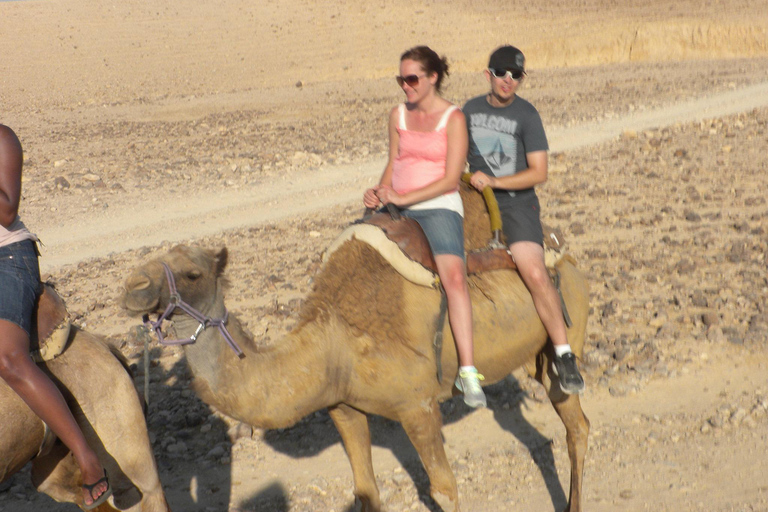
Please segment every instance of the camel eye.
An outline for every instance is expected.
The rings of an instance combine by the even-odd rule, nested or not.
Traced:
[[[202,276],[201,272],[197,270],[191,270],[186,273],[186,276],[188,280],[194,281],[198,279]]]

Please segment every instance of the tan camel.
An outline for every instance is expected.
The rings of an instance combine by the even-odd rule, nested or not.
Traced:
[[[246,357],[239,360],[218,329],[203,329],[194,343],[185,346],[186,357],[195,377],[194,387],[203,400],[239,420],[261,428],[285,428],[318,409],[327,408],[341,436],[352,467],[357,504],[362,511],[380,511],[382,507],[373,471],[367,414],[375,414],[400,422],[421,458],[430,479],[431,495],[445,511],[459,511],[457,484],[444,451],[441,434],[442,420],[438,403],[455,394],[453,383],[458,369],[456,353],[449,326],[443,327],[442,381],[436,379],[437,360],[432,345],[440,301],[439,291],[404,280],[371,246],[353,238],[336,249],[315,279],[314,289],[303,304],[297,326],[281,340],[265,349],[255,346],[234,315],[229,315],[226,326]],[[475,363],[489,384],[498,381],[522,365],[545,386],[553,404],[565,425],[571,466],[569,512],[581,511],[581,485],[589,426],[577,396],[563,395],[551,370],[552,350],[529,293],[516,272],[503,269],[469,277],[475,321]],[[122,306],[136,314],[163,312],[169,301],[169,287],[163,264],[171,270],[180,298],[208,318],[219,319],[225,316],[223,272],[227,263],[226,247],[218,252],[179,245],[166,254],[137,268],[126,281]],[[558,263],[561,287],[573,324],[569,331],[570,344],[579,356],[582,351],[588,311],[588,284],[568,256]],[[196,331],[201,323],[178,311],[172,316],[177,335],[186,339]]]
[[[110,500],[96,509],[101,511],[162,512],[169,510],[160,482],[148,435],[141,402],[131,377],[121,362],[98,337],[73,326],[69,335],[69,344],[65,352],[54,360],[43,363],[44,369],[62,391],[90,445],[96,452],[109,475],[114,494]],[[32,461],[32,481],[36,488],[57,501],[74,503],[82,507],[81,477],[78,466],[65,446],[59,442],[51,444],[46,441],[51,439],[44,424],[4,382],[0,380],[0,464],[0,482],[20,470],[27,462]]]

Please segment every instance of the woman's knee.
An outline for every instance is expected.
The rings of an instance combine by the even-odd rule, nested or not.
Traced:
[[[9,384],[11,384],[17,381],[23,380],[24,371],[23,370],[24,361],[16,354],[12,354],[0,353],[0,377]]]
[[[0,326],[0,377],[7,381],[15,380],[23,378],[25,364],[34,364],[29,357],[29,340],[25,333],[19,328],[13,327],[9,329],[2,328],[8,325],[8,323],[4,322],[5,326]]]
[[[461,291],[467,288],[466,278],[466,274],[463,267],[459,267],[447,269],[440,277],[444,288],[448,291]]]

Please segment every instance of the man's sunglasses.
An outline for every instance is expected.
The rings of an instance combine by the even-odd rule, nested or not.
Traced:
[[[489,68],[490,73],[496,78],[503,79],[509,77],[516,81],[521,80],[524,75],[524,72],[519,70],[505,70],[501,69]]]
[[[401,76],[395,76],[398,85],[402,87],[404,83],[411,87],[415,87],[419,82],[421,77],[426,77],[426,75],[417,75],[413,75]]]

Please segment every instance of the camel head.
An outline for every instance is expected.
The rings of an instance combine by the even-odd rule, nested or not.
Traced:
[[[134,315],[150,314],[163,311],[167,307],[170,295],[169,285],[163,265],[167,265],[172,272],[179,296],[190,305],[200,311],[209,311],[212,300],[217,297],[216,287],[224,284],[223,272],[226,266],[228,257],[227,249],[223,248],[217,252],[197,247],[178,245],[167,253],[135,269],[125,282],[124,290],[121,300],[122,307]]]

